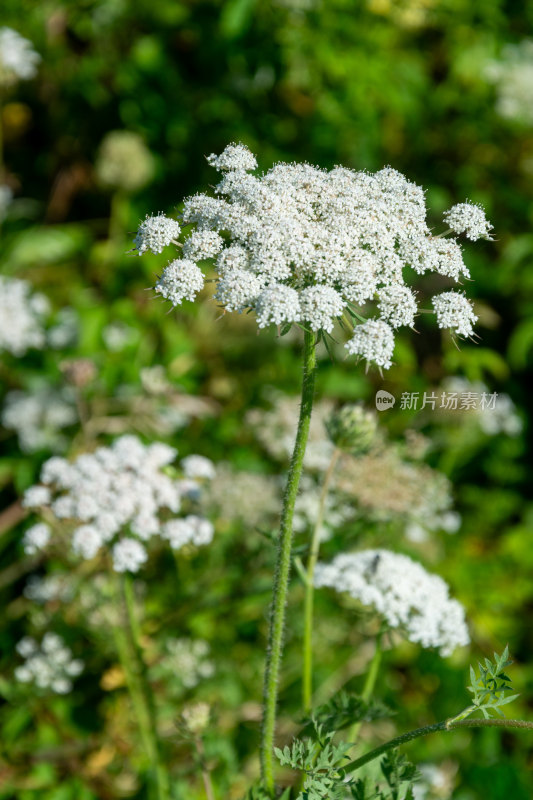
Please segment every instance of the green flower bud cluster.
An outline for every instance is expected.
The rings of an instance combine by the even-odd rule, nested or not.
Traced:
[[[326,427],[329,437],[336,447],[353,455],[361,455],[369,451],[375,442],[377,434],[377,419],[375,413],[367,410],[360,404],[351,404],[343,407],[332,414],[326,422]]]

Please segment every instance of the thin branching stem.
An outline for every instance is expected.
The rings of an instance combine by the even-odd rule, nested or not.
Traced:
[[[500,718],[496,719],[467,719],[457,720],[449,719],[413,730],[392,739],[346,765],[343,769],[350,774],[388,751],[416,739],[438,731],[449,731],[461,728],[495,727],[533,730],[533,722],[522,720]]]
[[[270,615],[268,644],[264,682],[263,701],[263,719],[261,737],[261,771],[263,783],[267,792],[274,796],[274,758],[273,754],[279,674],[283,647],[283,639],[291,560],[294,507],[298,491],[308,437],[313,403],[316,362],[316,336],[312,331],[304,330],[304,341],[303,374],[299,423],[285,491],[280,527],[277,544],[277,554],[272,601]]]

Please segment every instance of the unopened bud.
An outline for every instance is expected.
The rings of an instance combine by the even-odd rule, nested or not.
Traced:
[[[120,130],[109,132],[101,143],[95,169],[98,182],[103,186],[112,190],[120,189],[126,192],[133,192],[143,187],[152,179],[154,172],[154,158],[139,135],[133,132]]]
[[[375,413],[367,410],[360,404],[346,405],[332,414],[326,424],[327,431],[332,442],[341,450],[357,455],[365,454],[371,448],[375,441],[377,432],[377,419]]]

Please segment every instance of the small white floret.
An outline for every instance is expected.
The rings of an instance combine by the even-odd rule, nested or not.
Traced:
[[[437,323],[440,329],[448,328],[456,332],[459,336],[468,337],[472,336],[474,332],[473,326],[478,318],[474,312],[471,304],[467,298],[461,293],[450,291],[433,297],[433,304],[437,317]]]
[[[23,547],[26,554],[31,555],[37,554],[47,546],[51,537],[51,528],[45,523],[39,523],[26,530],[23,539]]]
[[[377,365],[386,369],[390,368],[392,361],[391,361],[394,349],[394,337],[392,328],[385,322],[381,320],[368,320],[365,322],[356,326],[353,337],[345,345],[346,349],[352,354],[373,362]]]
[[[232,170],[250,171],[257,169],[257,162],[255,156],[245,145],[232,143],[226,146],[221,155],[212,154],[206,158],[208,163],[216,169],[222,172]]]
[[[486,218],[485,212],[482,206],[469,203],[461,203],[454,206],[444,213],[444,218],[448,225],[455,233],[460,234],[464,233],[470,240],[475,241],[481,238],[490,239],[490,232],[494,227]]]
[[[148,216],[140,225],[134,240],[135,248],[140,256],[147,251],[157,254],[161,253],[164,249],[172,243],[177,241],[181,231],[179,223],[163,214],[159,214],[154,216]]]
[[[124,538],[115,544],[112,549],[113,568],[118,573],[127,572],[136,573],[147,560],[148,556],[146,550],[142,544],[136,540],[129,538]]]
[[[193,301],[204,285],[204,277],[202,272],[198,266],[193,262],[187,259],[178,259],[169,263],[155,287],[155,291],[171,302],[175,306],[180,304],[185,300]]]

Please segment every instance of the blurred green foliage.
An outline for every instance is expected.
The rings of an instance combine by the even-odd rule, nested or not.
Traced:
[[[451,479],[463,525],[455,536],[441,536],[415,552],[444,577],[467,608],[475,652],[483,655],[510,645],[519,697],[512,716],[533,715],[533,644],[529,615],[533,607],[530,401],[533,342],[532,128],[497,114],[495,88],[485,78],[486,62],[499,56],[505,44],[531,35],[533,5],[495,0],[476,5],[465,0],[137,0],[3,1],[3,22],[31,40],[43,59],[36,78],[3,92],[4,181],[14,190],[14,201],[3,224],[0,251],[3,274],[28,280],[50,299],[55,315],[66,305],[78,313],[78,335],[61,351],[32,352],[19,361],[3,353],[0,369],[4,392],[29,388],[38,379],[53,387],[65,386],[62,360],[83,357],[94,361],[98,374],[82,397],[128,429],[231,464],[234,468],[273,474],[280,468],[264,454],[243,420],[246,409],[263,404],[265,385],[296,394],[299,381],[299,341],[273,343],[272,332],[257,333],[251,320],[235,316],[219,319],[213,303],[192,304],[171,313],[147,291],[164,262],[155,257],[133,258],[130,235],[146,212],[177,210],[182,197],[215,181],[204,157],[233,140],[248,143],[265,169],[280,158],[374,170],[388,163],[427,188],[428,204],[436,219],[446,207],[467,197],[485,204],[497,238],[465,253],[474,280],[468,290],[478,303],[480,343],[460,346],[420,321],[420,334],[400,336],[395,365],[384,377],[322,354],[317,393],[340,402],[372,401],[376,390],[425,392],[439,385],[446,375],[461,376],[512,396],[524,423],[521,436],[487,435],[469,420],[443,422],[429,413],[395,409],[379,417],[394,438],[410,427],[431,437],[428,461]],[[139,766],[128,706],[109,642],[89,629],[79,608],[47,607],[47,617],[88,664],[72,696],[32,699],[12,682],[14,643],[39,619],[22,593],[29,571],[50,572],[62,565],[36,563],[22,554],[16,497],[35,480],[47,452],[23,453],[11,431],[3,431],[0,482],[6,514],[0,534],[0,740],[0,799],[83,800],[148,796],[135,774]],[[242,523],[227,524],[212,546],[188,562],[186,578],[176,583],[173,559],[162,554],[147,568],[144,632],[148,643],[169,635],[207,638],[217,666],[217,677],[196,693],[215,707],[205,746],[220,797],[241,798],[255,776],[260,690],[273,553],[270,541]],[[412,745],[410,758],[459,764],[455,800],[528,800],[532,795],[532,740],[526,735],[463,731]],[[389,653],[377,691],[397,712],[396,731],[439,719],[464,706],[467,654],[448,660],[405,643]],[[359,688],[366,643],[350,609],[340,608],[336,597],[317,596],[317,686]],[[154,157],[155,173],[150,183],[132,195],[100,188],[94,167],[103,137],[114,129],[138,133]],[[157,433],[157,409],[139,411],[132,398],[146,398],[140,371],[162,364],[176,394],[208,398],[209,413],[195,413],[179,433]],[[299,656],[303,587],[294,579],[281,698],[281,737],[291,737],[299,710]],[[203,790],[189,750],[170,726],[165,746],[174,770],[175,797],[200,798]],[[329,556],[348,543],[416,550],[383,530],[361,526],[339,533],[324,550]],[[76,428],[71,453],[88,444]],[[123,334],[120,345],[110,344],[109,325]],[[89,441],[104,440],[112,430],[103,426]],[[163,711],[170,719],[180,711],[167,705]],[[155,687],[164,708],[164,684]]]

